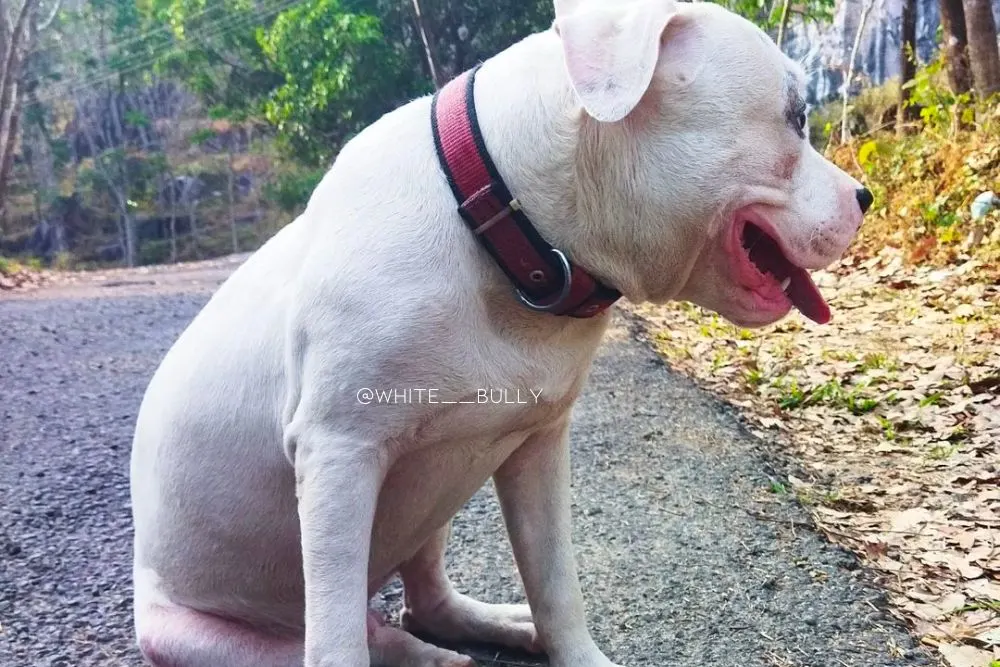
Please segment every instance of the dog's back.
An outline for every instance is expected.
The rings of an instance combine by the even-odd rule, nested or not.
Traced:
[[[395,149],[407,139],[400,118],[416,110],[404,107],[375,124],[346,149],[314,195],[306,211],[251,256],[219,289],[166,354],[148,387],[137,418],[131,466],[135,545],[137,623],[142,623],[142,604],[169,601],[203,609],[226,599],[231,608],[244,608],[249,619],[286,625],[302,617],[301,556],[293,471],[281,443],[295,381],[289,377],[290,331],[329,277],[336,277],[347,298],[385,304],[387,313],[402,313],[389,302],[406,302],[405,293],[365,285],[361,275],[384,262],[391,272],[393,239],[416,231],[406,229],[405,197],[392,192],[420,180],[420,174],[402,174],[408,163]],[[435,168],[428,128],[424,159],[409,151],[410,163]],[[262,609],[274,613],[276,600],[288,602],[270,619],[253,619]],[[358,197],[357,186],[383,185],[382,191]],[[365,266],[357,270],[359,248],[367,247]],[[346,321],[343,336],[352,338],[360,334]],[[384,324],[389,329],[399,324],[389,317]],[[410,107],[430,104],[417,99]]]

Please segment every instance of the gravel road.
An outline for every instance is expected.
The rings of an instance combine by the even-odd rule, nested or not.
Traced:
[[[808,529],[808,518],[792,501],[768,492],[772,460],[721,403],[664,367],[620,316],[576,409],[573,429],[575,529],[582,578],[595,638],[612,659],[628,667],[643,665],[662,667],[869,667],[931,664],[904,631],[882,611],[882,600],[854,559]],[[131,642],[130,587],[131,538],[127,472],[132,425],[145,386],[161,356],[228,271],[232,261],[170,279],[169,273],[116,278],[108,288],[87,282],[14,297],[0,295],[0,666],[140,667]],[[457,520],[449,557],[453,576],[462,590],[490,601],[523,601],[491,487],[474,496]],[[527,658],[471,647],[483,666],[537,664]],[[383,598],[391,610],[398,601],[398,587],[388,587]]]

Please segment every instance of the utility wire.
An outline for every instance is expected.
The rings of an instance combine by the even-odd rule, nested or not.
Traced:
[[[240,30],[304,1],[305,0],[282,0],[276,6],[227,19],[202,31],[194,31],[185,37],[184,42],[160,50],[149,57],[141,56],[126,67],[112,69],[104,66],[106,71],[95,75],[87,75],[65,80],[47,88],[36,95],[36,100],[26,107],[50,102],[61,96],[73,95],[78,92],[93,88],[126,74],[148,68],[163,59],[173,55],[179,55],[199,46],[205,45],[208,41]]]

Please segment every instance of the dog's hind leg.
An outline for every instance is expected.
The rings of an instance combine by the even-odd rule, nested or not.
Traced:
[[[404,585],[405,605],[402,616],[403,626],[408,630],[425,633],[443,640],[461,642],[481,642],[522,649],[531,652],[539,652],[540,648],[530,609],[527,605],[488,604],[475,600],[456,591],[446,575],[444,558],[450,527],[449,523],[434,534],[415,556],[400,567],[399,573]]]
[[[302,667],[304,650],[302,639],[272,637],[230,620],[175,605],[155,604],[136,609],[136,629],[139,648],[147,663],[155,667]]]
[[[242,625],[219,617],[172,605],[150,605],[141,610],[137,617],[138,645],[147,663],[153,667],[303,667],[304,647],[301,639],[271,637]],[[386,625],[371,611],[368,618],[368,641],[372,667],[475,667],[474,659],[423,642],[406,631]]]

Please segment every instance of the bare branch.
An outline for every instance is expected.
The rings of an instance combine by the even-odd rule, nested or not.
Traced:
[[[868,0],[863,8],[858,28],[850,55],[850,60],[848,68],[847,76],[843,85],[843,106],[841,124],[841,143],[846,143],[849,137],[848,128],[848,106],[850,86],[854,75],[855,64],[863,33],[870,13],[874,6],[874,0]]]
[[[790,0],[783,0],[782,8],[776,42],[779,49],[782,47],[786,30],[788,25],[789,15]]]
[[[48,29],[56,17],[62,5],[62,0],[56,0],[49,17],[37,26],[37,30],[40,32]]]
[[[419,0],[412,0],[412,4],[416,18],[417,27],[424,47],[426,61],[431,77],[436,89],[440,89],[444,83],[441,79],[441,74],[434,57],[429,28]]]
[[[0,64],[0,106],[6,106],[8,102],[9,89],[12,81],[17,79],[18,75],[12,71],[15,67],[16,59],[19,55],[20,42],[24,32],[24,27],[28,17],[38,0],[24,0],[23,4],[11,32],[6,51]]]

